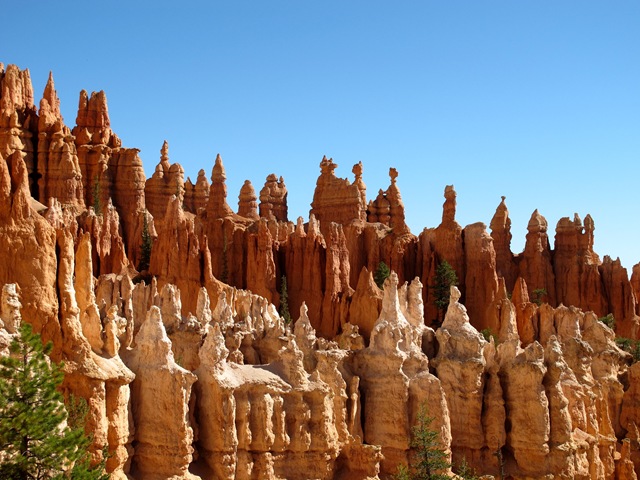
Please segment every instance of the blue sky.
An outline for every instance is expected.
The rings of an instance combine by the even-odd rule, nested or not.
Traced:
[[[217,152],[222,154],[228,177],[229,204],[236,208],[239,189],[247,177],[259,191],[268,173],[282,174],[288,187],[290,218],[307,217],[321,158],[326,154],[339,164],[337,175],[352,178],[351,165],[362,160],[369,199],[388,186],[388,167],[397,167],[409,225],[414,233],[440,224],[444,186],[452,183],[458,192],[458,223],[490,222],[502,194],[506,196],[512,220],[513,252],[522,251],[528,219],[536,207],[549,220],[551,242],[560,217],[591,214],[595,221],[596,252],[620,258],[627,269],[640,260],[637,186],[640,170],[640,3],[636,1],[426,1],[415,2],[341,1],[276,1],[178,2],[30,2],[28,9],[19,2],[5,4],[0,61],[30,69],[38,102],[52,69],[67,125],[74,125],[80,89],[106,91],[113,128],[126,146],[140,148],[147,175],[153,172],[163,140],[169,141],[171,162],[180,162],[194,181],[200,167],[209,175]]]

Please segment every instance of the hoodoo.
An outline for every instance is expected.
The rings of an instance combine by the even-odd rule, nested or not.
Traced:
[[[456,220],[456,190],[446,185],[441,224],[413,235],[406,223],[400,172],[390,165],[390,184],[368,199],[361,161],[352,167],[353,179],[339,178],[332,158],[322,158],[308,219],[288,220],[288,189],[282,176],[270,173],[257,195],[262,179],[247,179],[239,192],[237,214],[228,203],[225,168],[218,154],[209,180],[201,169],[194,185],[178,163],[170,163],[168,142],[164,142],[153,175],[146,180],[137,148],[126,148],[111,128],[105,92],[81,92],[75,127],[65,125],[51,74],[36,110],[29,71],[0,64],[0,286],[0,356],[5,356],[21,322],[29,323],[45,342],[53,342],[52,362],[64,361],[63,393],[87,400],[86,430],[92,437],[91,458],[116,479],[389,479],[413,457],[412,428],[427,409],[439,448],[455,473],[463,461],[479,474],[520,479],[634,479],[640,470],[640,369],[638,362],[640,263],[630,279],[619,260],[594,253],[594,218],[575,216],[558,219],[552,245],[547,221],[537,209],[530,218],[524,252],[511,252],[511,221],[504,196],[489,224],[479,222],[463,227]],[[446,263],[458,282],[434,290],[436,277]]]

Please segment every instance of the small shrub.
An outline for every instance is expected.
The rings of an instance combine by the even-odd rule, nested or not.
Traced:
[[[633,363],[640,361],[640,341],[627,338],[623,337],[616,337],[615,341],[619,348],[631,354],[633,358]]]
[[[457,475],[464,480],[478,480],[478,477],[474,469],[469,466],[466,461],[464,456],[459,465],[454,470]]]
[[[292,318],[289,310],[288,299],[288,291],[287,280],[286,275],[282,275],[281,280],[280,303],[279,314],[284,320],[287,325],[292,323]]]
[[[612,313],[609,313],[609,314],[603,317],[598,318],[598,320],[608,326],[610,329],[615,330],[615,328],[616,324],[615,319]]]
[[[543,303],[543,297],[547,296],[547,290],[544,288],[537,288],[532,291],[532,302],[539,306]]]
[[[142,272],[148,270],[150,265],[150,261],[153,244],[153,241],[149,231],[147,216],[147,211],[145,210],[143,218],[143,227],[141,237],[140,258],[138,266],[138,271]]]
[[[434,303],[438,310],[438,318],[435,322],[441,324],[449,304],[450,296],[450,287],[458,284],[458,279],[455,271],[451,265],[445,260],[443,260],[436,269],[431,288],[434,295]]]
[[[489,328],[485,328],[480,332],[488,343],[489,342],[492,337],[494,340],[494,344],[498,345],[498,338],[496,334]]]
[[[386,263],[381,261],[378,266],[374,274],[374,280],[378,288],[382,289],[385,281],[390,275],[391,272],[389,268]]]

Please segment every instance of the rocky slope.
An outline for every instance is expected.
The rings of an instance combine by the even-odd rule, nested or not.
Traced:
[[[368,202],[362,163],[353,166],[354,180],[336,178],[334,161],[323,157],[308,221],[287,219],[287,188],[281,176],[269,175],[258,195],[249,180],[241,187],[237,213],[229,206],[222,157],[216,158],[209,181],[201,169],[195,185],[170,158],[166,141],[153,176],[146,180],[136,148],[125,148],[111,128],[105,94],[81,92],[75,128],[65,126],[51,75],[37,110],[28,71],[0,64],[0,220],[2,305],[0,311],[0,355],[23,320],[54,344],[53,360],[65,360],[64,392],[84,397],[91,407],[86,429],[93,433],[96,462],[106,446],[112,478],[161,479],[389,478],[408,457],[411,428],[422,405],[427,405],[444,449],[456,465],[463,459],[481,473],[497,475],[501,469],[514,478],[635,478],[640,465],[638,364],[614,342],[616,336],[638,339],[640,263],[630,278],[620,262],[593,252],[594,221],[590,216],[559,219],[552,249],[546,219],[535,210],[530,220],[524,252],[512,254],[509,213],[503,197],[490,224],[459,225],[455,219],[456,191],[447,185],[441,225],[413,235],[406,225],[396,169],[389,169],[390,185]],[[438,316],[431,287],[436,269],[445,259],[455,270],[459,280],[440,328],[432,329]],[[138,272],[145,219],[154,241],[148,271]],[[283,276],[287,279],[288,306],[296,323],[288,324],[279,316]],[[394,270],[381,291],[375,284],[372,273],[382,260]],[[597,319],[611,313],[615,316],[615,332]],[[479,330],[493,332],[488,342]]]

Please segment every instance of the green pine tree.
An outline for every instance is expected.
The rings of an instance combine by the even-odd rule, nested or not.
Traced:
[[[292,318],[289,310],[288,299],[288,293],[287,280],[286,275],[282,275],[281,280],[280,303],[279,314],[284,320],[286,325],[292,323]]]
[[[149,231],[147,216],[147,211],[145,210],[143,218],[143,228],[141,236],[142,243],[140,249],[140,257],[138,267],[139,272],[147,271],[149,269],[152,249],[153,245],[153,241]]]
[[[378,266],[374,274],[374,280],[378,288],[382,289],[385,281],[389,277],[391,272],[389,268],[385,262],[381,261]]]
[[[441,324],[448,306],[450,298],[450,287],[458,284],[458,279],[455,271],[447,261],[443,260],[438,266],[434,275],[432,289],[434,296],[434,303],[438,310],[438,316],[437,323]]]
[[[60,366],[49,361],[47,357],[51,350],[51,344],[43,346],[39,335],[34,334],[30,325],[23,322],[19,335],[10,345],[10,356],[0,358],[0,478],[7,480],[43,480],[68,478],[85,480],[108,480],[102,465],[91,469],[88,448],[91,440],[85,436],[83,428],[70,428],[66,422],[68,416],[63,403],[63,398],[57,388],[62,382],[63,374]]]
[[[532,302],[539,306],[541,306],[543,302],[544,297],[548,296],[547,295],[547,290],[544,288],[537,288],[532,291]]]
[[[465,456],[455,470],[455,473],[463,480],[479,480],[479,478],[475,471],[467,462]]]
[[[450,478],[446,473],[451,466],[440,442],[440,436],[438,432],[430,428],[433,418],[428,415],[428,409],[426,404],[422,404],[418,416],[417,423],[412,429],[412,436],[410,444],[413,450],[411,454],[410,466],[400,465],[396,476],[396,480],[449,480]]]

